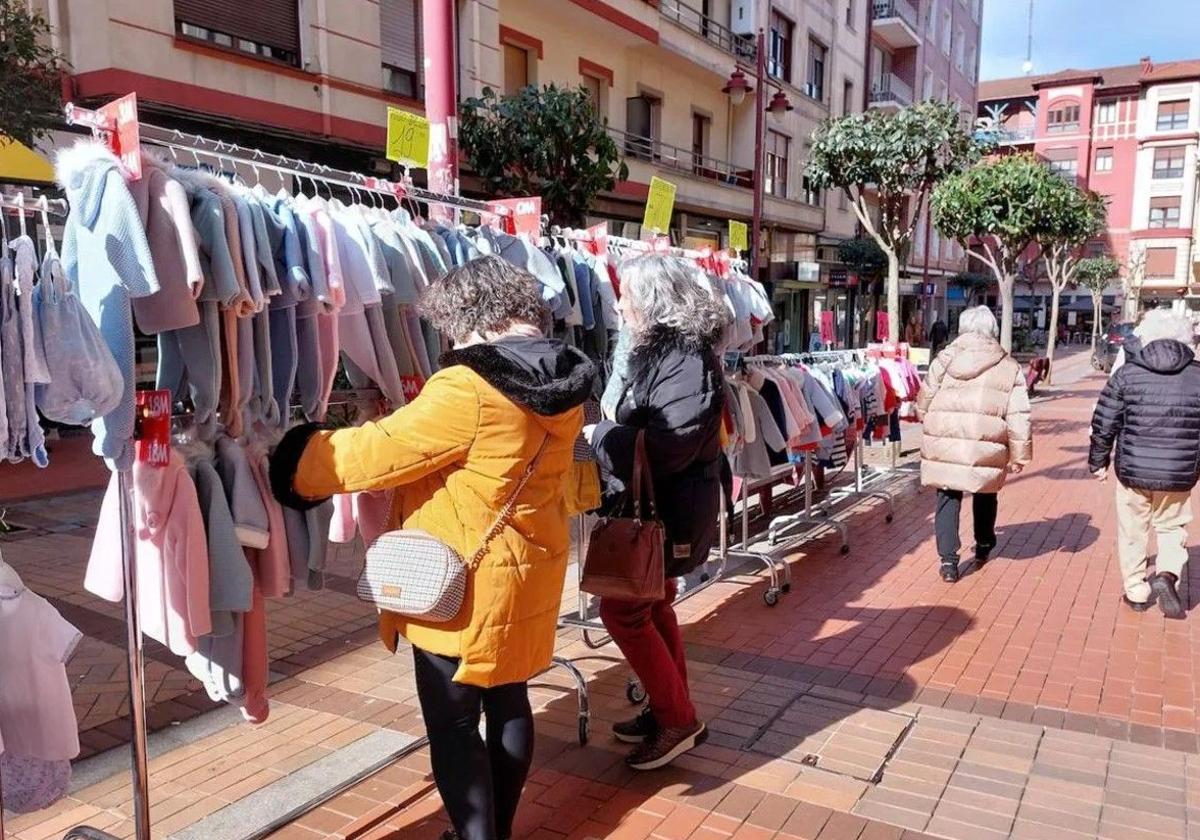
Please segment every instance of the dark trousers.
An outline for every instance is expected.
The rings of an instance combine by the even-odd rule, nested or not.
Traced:
[[[961,542],[959,536],[961,507],[964,494],[960,491],[938,490],[935,520],[935,530],[938,553],[943,563],[957,562]],[[980,493],[972,495],[974,537],[977,546],[990,548],[996,545],[995,525],[998,506],[997,493]]]
[[[645,689],[656,722],[663,728],[680,728],[692,726],[696,721],[696,713],[690,698],[685,650],[673,604],[677,592],[676,582],[672,579],[666,582],[665,597],[659,601],[625,601],[605,597],[601,599],[600,615],[605,627],[616,643]]]
[[[532,760],[534,741],[534,723],[525,682],[484,689],[452,682],[460,661],[437,656],[413,647],[416,687],[429,739],[433,777],[455,830],[463,840],[509,840],[512,836],[512,826]],[[479,733],[481,711],[486,717],[486,743]]]

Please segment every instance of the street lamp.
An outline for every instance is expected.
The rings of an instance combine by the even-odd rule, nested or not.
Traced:
[[[740,106],[745,100],[747,96],[753,89],[743,71],[739,68],[735,68],[726,84],[722,89],[722,92],[728,95],[732,105],[736,107]]]
[[[783,117],[794,108],[788,98],[781,90],[777,90],[766,109],[777,122],[782,122]]]

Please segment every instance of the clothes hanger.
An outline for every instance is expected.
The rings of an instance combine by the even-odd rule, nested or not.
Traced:
[[[56,254],[56,246],[53,237],[48,214],[48,200],[45,194],[42,194],[39,199],[40,214],[44,232],[46,252]]]
[[[16,202],[18,206],[20,236],[27,237],[26,217],[25,210],[25,195],[23,191],[16,193]]]

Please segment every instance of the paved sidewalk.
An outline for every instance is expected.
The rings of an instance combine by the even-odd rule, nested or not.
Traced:
[[[624,695],[627,670],[612,646],[591,652],[574,632],[562,632],[558,649],[588,673],[594,721],[592,746],[578,748],[575,698],[566,674],[554,670],[534,687],[540,749],[516,836],[541,840],[613,837],[886,840],[935,836],[965,840],[1200,837],[1200,780],[1193,624],[1120,608],[1109,487],[1103,487],[1085,474],[1086,428],[1100,378],[1070,376],[1063,365],[1057,386],[1035,405],[1036,464],[1001,495],[1000,546],[993,561],[950,587],[938,580],[932,541],[932,495],[908,484],[898,496],[894,524],[884,524],[882,506],[868,503],[850,515],[852,552],[844,557],[830,534],[801,545],[792,556],[795,587],[774,609],[763,606],[761,578],[753,577],[711,587],[682,606],[696,702],[713,729],[709,743],[664,773],[635,776],[621,767],[622,752],[605,736],[608,724],[631,713]],[[202,713],[169,657],[151,655],[151,667],[162,666],[161,701],[158,723],[177,738],[156,751],[152,776],[156,836],[225,837],[209,826],[256,823],[271,796],[302,774],[368,750],[381,733],[422,734],[407,654],[391,658],[375,642],[369,618],[338,581],[352,577],[356,554],[343,550],[335,559],[334,590],[275,605],[271,627],[275,683],[272,720],[257,729],[204,713],[195,731],[170,728],[171,720]],[[273,835],[279,838],[436,838],[445,824],[422,750]],[[7,558],[56,598],[111,635],[89,643],[119,649],[120,609],[78,597],[90,499],[56,500],[55,516],[0,545]],[[19,840],[53,838],[80,821],[130,835],[128,779],[99,774],[100,757],[79,767],[80,790],[48,812],[10,820],[7,828]],[[93,706],[90,712],[116,740],[122,722]],[[123,675],[99,673],[97,683],[114,686]],[[65,534],[52,529],[75,515]]]

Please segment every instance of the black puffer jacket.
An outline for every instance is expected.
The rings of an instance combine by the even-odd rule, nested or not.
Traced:
[[[1108,468],[1114,444],[1116,449],[1115,466],[1118,480],[1126,487],[1151,491],[1185,492],[1192,489],[1200,476],[1200,367],[1191,348],[1175,340],[1163,339],[1142,345],[1135,340],[1125,345],[1126,363],[1114,373],[1101,394],[1093,416],[1089,468],[1093,472]]]
[[[639,430],[646,430],[647,457],[653,479],[658,511],[668,535],[665,557],[667,575],[674,578],[690,572],[706,561],[717,537],[721,485],[729,483],[729,470],[719,442],[725,395],[719,360],[711,345],[690,344],[675,331],[662,329],[631,354],[626,388],[616,409],[616,422],[602,421],[597,427],[592,441],[605,481],[605,507],[611,512],[628,501],[625,491],[632,475],[635,444]]]

